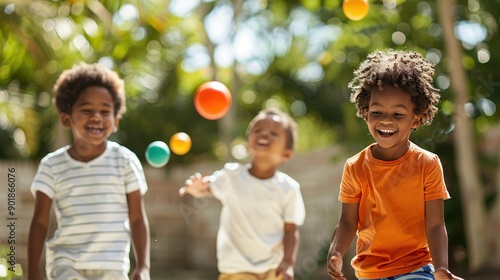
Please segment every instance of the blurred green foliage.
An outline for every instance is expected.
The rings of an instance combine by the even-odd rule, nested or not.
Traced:
[[[12,251],[11,245],[5,244],[0,244],[0,279],[10,280],[13,279],[23,279],[23,273],[22,266],[16,262],[16,256],[15,247]]]
[[[436,64],[437,73],[436,84],[443,89],[443,116],[430,129],[425,128],[414,136],[414,141],[432,148],[436,141],[446,141],[453,130],[450,116],[453,112],[452,93],[448,90],[449,78],[446,73],[441,29],[438,23],[435,3],[422,1],[370,1],[370,14],[362,21],[350,21],[343,15],[340,0],[320,1],[138,1],[14,1],[0,0],[0,40],[2,50],[0,60],[0,141],[4,147],[0,153],[1,158],[39,158],[53,149],[57,116],[50,102],[52,85],[62,71],[81,61],[101,63],[118,72],[127,83],[128,111],[121,123],[121,131],[112,137],[141,155],[149,142],[156,140],[168,141],[170,136],[180,131],[190,134],[193,140],[193,149],[189,155],[172,159],[177,163],[191,162],[198,156],[216,156],[215,149],[220,143],[220,123],[203,119],[194,110],[192,98],[197,87],[203,82],[216,78],[229,86],[233,91],[236,124],[230,127],[230,138],[245,138],[246,125],[253,115],[265,106],[277,106],[293,115],[301,124],[299,152],[320,148],[335,143],[349,143],[360,148],[371,141],[362,122],[354,115],[354,106],[348,103],[349,94],[346,85],[352,77],[352,70],[372,51],[389,48],[401,48],[419,51]],[[472,45],[463,40],[465,50],[464,65],[470,73],[471,117],[475,119],[478,136],[499,121],[494,106],[499,100],[500,75],[494,70],[499,50],[493,47],[498,41],[498,2],[457,1],[457,23],[479,23],[485,34],[484,38]]]

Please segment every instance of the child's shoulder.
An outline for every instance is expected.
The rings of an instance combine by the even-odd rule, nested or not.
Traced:
[[[59,163],[66,160],[66,155],[67,151],[70,147],[71,146],[67,145],[45,155],[41,160],[42,163],[49,165]]]
[[[219,169],[214,172],[214,175],[219,176],[237,176],[241,175],[243,170],[247,170],[248,168],[243,164],[235,162],[228,162],[223,165],[223,167]]]
[[[438,155],[421,147],[417,145],[412,142],[410,142],[410,146],[409,151],[410,152],[412,153],[414,157],[418,158],[419,160],[428,161],[434,161],[438,159]]]
[[[116,156],[121,157],[126,159],[135,158],[137,157],[135,153],[128,148],[116,142],[111,141],[107,141],[107,148],[112,156]]]
[[[358,163],[362,163],[367,160],[368,160],[369,156],[369,150],[372,149],[370,148],[376,144],[374,143],[375,144],[371,144],[360,151],[346,160],[346,165],[353,166],[351,165],[355,165]]]
[[[228,162],[224,164],[223,169],[227,171],[228,172],[241,172],[241,170],[246,166],[240,163],[234,162]]]
[[[300,188],[300,185],[297,180],[296,180],[288,174],[281,171],[276,171],[275,176],[278,182],[281,182],[282,185],[285,185],[291,188],[291,189],[295,189]]]

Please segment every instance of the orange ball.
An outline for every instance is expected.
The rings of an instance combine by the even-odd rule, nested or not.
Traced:
[[[358,21],[364,18],[368,14],[369,8],[369,4],[368,0],[344,0],[342,8],[345,15],[349,19],[354,21]]]
[[[223,84],[217,81],[208,81],[199,86],[195,94],[194,101],[194,105],[197,112],[203,117],[209,120],[215,120],[221,118],[228,112],[231,105],[232,99],[231,93],[227,87]]]
[[[172,152],[178,155],[183,155],[187,153],[190,150],[192,142],[191,139],[188,134],[187,134],[183,132],[179,132],[171,136],[169,144],[170,144],[170,148]]]

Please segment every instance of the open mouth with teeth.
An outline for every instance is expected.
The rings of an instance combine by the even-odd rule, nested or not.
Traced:
[[[269,140],[265,139],[258,139],[256,142],[256,146],[262,147],[266,147],[269,146],[270,142]]]
[[[100,126],[86,126],[86,130],[93,134],[100,134],[104,132],[104,127]]]
[[[380,135],[385,136],[390,136],[396,133],[396,131],[392,130],[382,129],[384,130],[377,130]]]

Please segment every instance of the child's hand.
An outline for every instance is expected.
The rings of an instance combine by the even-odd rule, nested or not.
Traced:
[[[185,181],[185,186],[182,187],[179,191],[179,196],[183,196],[187,193],[191,194],[194,197],[200,197],[208,195],[211,193],[209,189],[210,182],[209,177],[210,176],[201,177],[203,176],[199,173],[195,173],[195,174],[190,176],[190,178]]]
[[[346,280],[342,271],[343,262],[341,254],[338,252],[334,252],[331,257],[328,264],[328,273],[332,278],[334,280]]]
[[[434,278],[437,280],[463,280],[463,278],[458,277],[452,274],[448,269],[441,267],[437,269],[436,269],[434,274]]]
[[[131,278],[129,279],[134,280],[150,280],[150,273],[149,269],[143,268],[145,269],[140,269],[136,268],[133,273]]]
[[[294,278],[293,266],[288,262],[286,261],[282,261],[278,267],[276,271],[276,276],[282,275],[282,280],[293,280]]]

